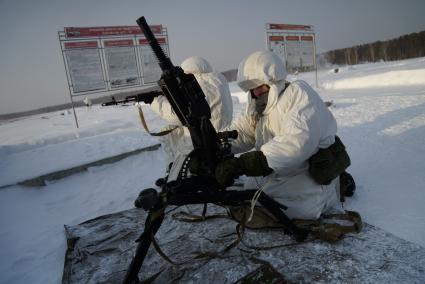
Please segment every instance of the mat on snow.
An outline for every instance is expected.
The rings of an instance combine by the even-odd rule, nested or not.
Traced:
[[[224,248],[236,239],[235,230],[236,222],[228,219],[212,219],[199,223],[188,223],[175,220],[168,214],[157,234],[156,238],[163,252],[179,265],[173,265],[165,261],[151,245],[139,275],[140,281],[157,275],[152,283],[257,283],[261,282],[274,283],[305,283],[425,283],[425,248],[401,239],[378,228],[365,224],[362,233],[347,236],[337,244],[327,244],[315,239],[296,245],[291,238],[278,230],[246,230],[242,243],[223,254]],[[65,226],[68,248],[66,253],[63,277],[63,283],[121,283],[137,245],[135,241],[142,232],[147,213],[140,209],[131,209],[96,218],[74,226]],[[203,212],[201,205],[177,208],[195,213]],[[224,212],[221,208],[209,204],[208,213]],[[253,246],[260,247],[267,247],[267,249],[257,249]]]

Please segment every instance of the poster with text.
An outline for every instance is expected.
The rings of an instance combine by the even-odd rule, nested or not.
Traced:
[[[299,37],[297,36],[286,36],[286,49],[287,59],[286,63],[287,69],[291,71],[298,70],[300,66],[301,61],[300,56],[299,41]]]
[[[286,57],[285,54],[285,48],[284,37],[282,36],[270,36],[269,38],[270,46],[270,50],[277,54],[284,62]]]
[[[109,79],[111,88],[117,88],[131,86],[140,84],[137,62],[135,48],[132,39],[125,39],[123,40],[110,40],[104,41],[105,51],[105,56]]]
[[[300,46],[301,60],[301,67],[306,68],[311,67],[309,68],[313,68],[315,63],[314,60],[314,48],[313,37],[311,36],[301,36]]]
[[[71,80],[73,91],[75,93],[106,89],[106,84],[103,75],[100,54],[96,40],[91,42],[69,42],[65,43],[65,48],[66,58]]]
[[[162,72],[158,64],[158,62],[151,48],[146,39],[139,39],[139,52],[142,63],[143,77],[143,83],[146,84],[156,83],[160,78]],[[166,38],[157,38],[159,44],[166,55],[168,56],[168,51],[166,42]]]

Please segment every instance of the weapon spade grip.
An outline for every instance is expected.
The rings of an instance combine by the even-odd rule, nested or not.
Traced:
[[[172,68],[173,66],[172,62],[171,61],[165,54],[158,42],[149,26],[146,21],[145,17],[143,16],[136,20],[136,21],[145,36],[155,55],[158,60],[158,63],[163,72]]]

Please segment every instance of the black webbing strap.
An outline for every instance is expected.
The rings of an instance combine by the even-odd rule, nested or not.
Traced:
[[[205,204],[207,200],[212,203],[217,203],[221,205],[237,202],[244,200],[251,200],[256,191],[254,190],[244,190],[246,191],[202,192],[203,193],[195,192],[176,195],[168,199],[168,204],[176,205],[178,206],[186,204]],[[275,201],[264,193],[261,193],[259,201],[263,206],[281,222],[284,224],[287,232],[293,234],[295,238],[298,242],[302,241],[306,238],[308,234],[306,230],[297,227],[282,210],[286,208],[285,206]],[[196,259],[205,258],[214,258],[238,245],[242,241],[245,229],[245,225],[243,221],[237,225],[236,230],[238,236],[237,239],[227,246],[220,252],[202,252],[195,257]],[[204,207],[202,216],[185,213],[174,214],[175,218],[182,221],[195,222],[203,221],[208,219],[221,218],[229,218],[229,216],[217,214],[216,215],[206,216],[206,208]],[[154,234],[150,235],[144,234],[145,238],[147,237],[159,254],[162,257],[168,262],[172,264],[178,264],[163,253],[153,237]],[[162,216],[157,212],[153,212],[151,220],[155,222],[157,215]],[[246,216],[242,218],[245,220]]]
[[[226,214],[220,214],[204,215],[200,215],[192,214],[185,212],[182,211],[175,213],[172,215],[173,219],[184,222],[190,222],[188,223],[196,222],[200,222],[212,219],[223,218],[230,219],[230,217]]]
[[[277,202],[262,192],[259,199],[260,204],[267,210],[280,222],[284,225],[286,231],[292,235],[293,235],[297,242],[301,242],[306,239],[308,235],[308,231],[302,228],[297,227],[291,219],[284,213],[282,209],[286,209],[287,207]]]

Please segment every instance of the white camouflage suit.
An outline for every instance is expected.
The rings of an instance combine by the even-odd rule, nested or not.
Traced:
[[[231,124],[233,113],[233,106],[230,92],[227,80],[221,73],[215,72],[207,61],[201,57],[195,56],[186,59],[182,62],[181,67],[186,74],[193,74],[198,82],[206,97],[206,99],[211,109],[211,123],[218,132]],[[161,142],[168,159],[167,164],[173,162],[174,171],[179,171],[179,166],[184,159],[193,149],[192,143],[188,129],[182,125],[165,96],[160,96],[155,98],[151,105],[152,109],[162,118],[168,121],[170,125],[162,130],[170,129],[179,126],[169,134],[161,137]],[[173,171],[171,171],[169,180],[172,180]]]
[[[324,212],[337,203],[339,195],[339,183],[337,178],[327,186],[317,184],[310,176],[308,170],[308,159],[321,148],[326,148],[334,143],[337,126],[335,119],[317,93],[305,81],[294,81],[285,90],[286,69],[281,59],[274,52],[254,52],[238,66],[238,84],[244,91],[248,92],[248,103],[245,113],[236,119],[229,128],[237,130],[239,135],[237,140],[233,144],[233,153],[245,152],[253,149],[262,151],[266,158],[269,166],[273,171],[270,175],[264,177],[249,177],[245,183],[245,189],[252,189],[262,186],[267,194],[288,207],[285,212],[290,218],[309,219],[316,219]],[[262,116],[257,115],[255,108],[255,99],[251,99],[250,90],[263,84],[270,86],[267,104]]]

